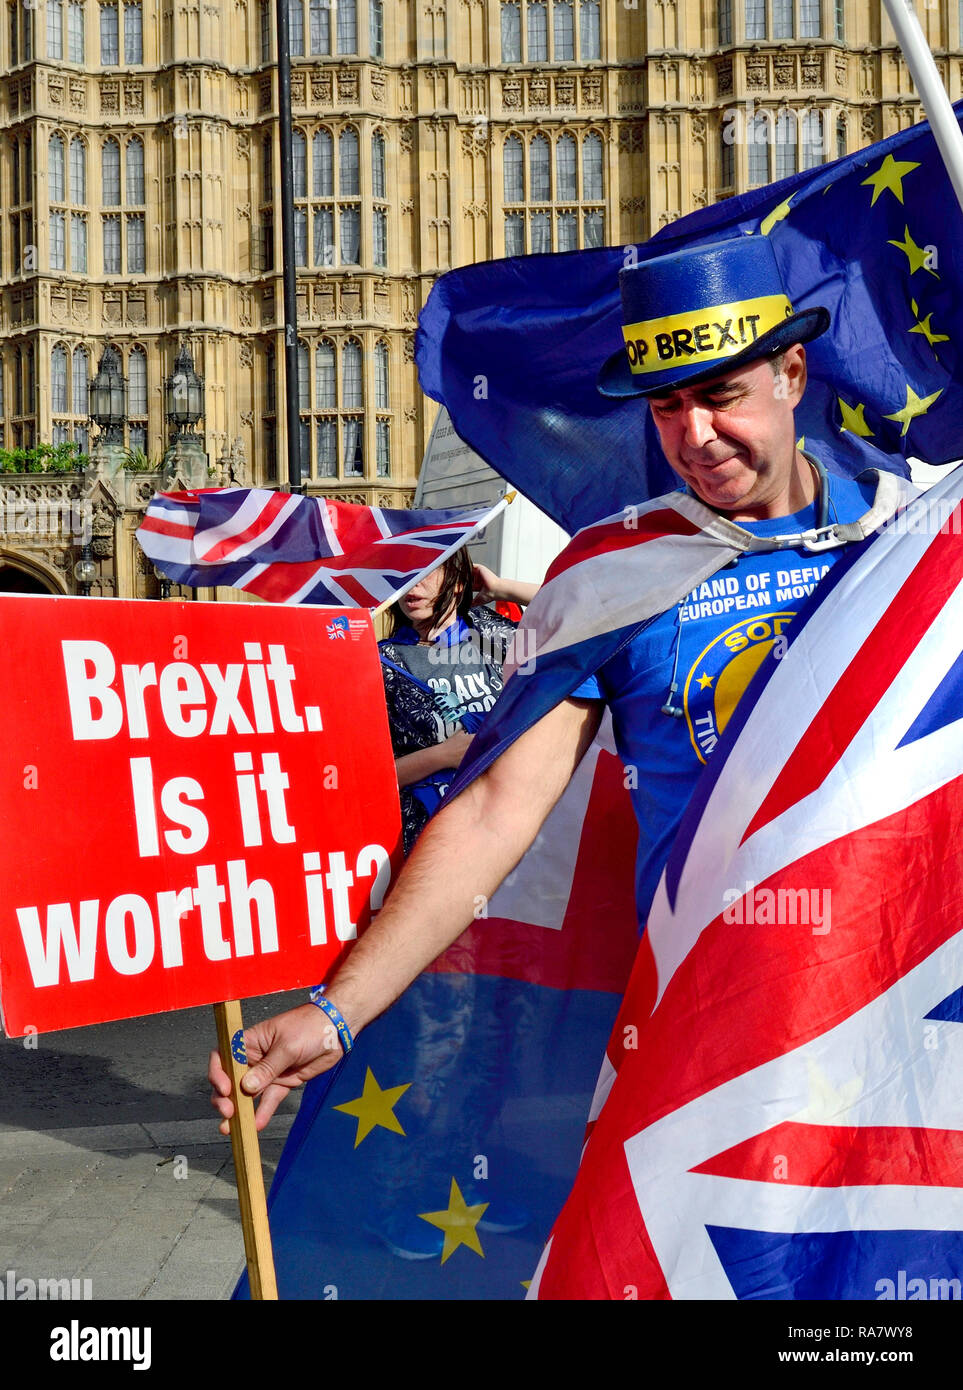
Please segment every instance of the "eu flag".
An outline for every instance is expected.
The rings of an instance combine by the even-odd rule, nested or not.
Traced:
[[[958,341],[963,280],[963,218],[928,124],[923,123],[835,162],[700,210],[663,229],[646,244],[497,261],[454,270],[437,283],[422,314],[415,354],[424,390],[447,406],[457,432],[502,475],[570,532],[679,485],[665,462],[643,401],[616,402],[599,397],[594,384],[599,365],[622,344],[618,272],[625,266],[688,247],[745,234],[769,236],[794,308],[824,305],[832,315],[832,329],[807,347],[810,383],[795,419],[808,449],[851,477],[873,465],[906,475],[908,456],[936,465],[958,457],[963,367]]]

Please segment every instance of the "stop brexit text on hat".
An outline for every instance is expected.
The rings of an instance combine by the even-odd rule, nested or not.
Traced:
[[[314,984],[324,977],[381,903],[397,858],[400,813],[376,645],[370,617],[352,627],[351,641],[331,640],[331,609],[10,596],[0,599],[0,625],[7,654],[4,745],[0,754],[0,1002],[6,1034],[17,1036]]]

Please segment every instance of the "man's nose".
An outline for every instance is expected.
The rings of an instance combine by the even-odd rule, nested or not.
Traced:
[[[699,448],[716,437],[713,425],[713,412],[711,408],[704,405],[693,404],[683,409],[683,422],[685,433],[685,441],[689,446]]]

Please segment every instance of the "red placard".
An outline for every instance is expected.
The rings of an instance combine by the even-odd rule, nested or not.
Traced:
[[[249,996],[322,981],[377,907],[400,857],[400,810],[372,618],[358,610],[201,603],[2,596],[0,622],[5,655],[0,762],[0,993],[5,1032],[16,1036]]]

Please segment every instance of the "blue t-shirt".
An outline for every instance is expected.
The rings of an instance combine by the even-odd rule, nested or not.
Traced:
[[[821,578],[842,554],[844,547],[813,553],[801,547],[745,555],[730,563],[656,620],[572,693],[575,698],[600,698],[611,708],[617,749],[623,762],[640,833],[636,869],[636,897],[640,927],[644,925],[669,850],[700,773],[751,678]],[[830,476],[829,521],[851,522],[867,511],[875,496],[875,478],[859,482]],[[816,525],[816,504],[790,516],[740,525],[757,536],[771,536],[806,530]],[[680,719],[660,712],[667,700],[678,647],[675,705],[684,711]]]

